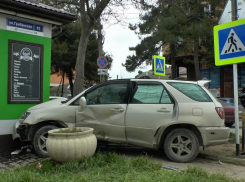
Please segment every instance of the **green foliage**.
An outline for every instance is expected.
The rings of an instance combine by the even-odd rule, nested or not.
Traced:
[[[168,0],[163,1],[159,0],[154,6],[148,5],[140,7],[146,12],[140,16],[142,23],[128,26],[130,29],[135,31],[139,36],[144,35],[148,35],[143,38],[140,44],[130,49],[135,50],[136,55],[128,56],[124,65],[128,71],[133,71],[144,62],[151,65],[152,55],[158,54],[162,47],[167,51],[164,56],[167,57],[167,62],[169,62],[171,55],[174,57],[178,56],[178,57],[186,55],[194,55],[194,51],[197,51],[200,59],[199,61],[206,62],[214,62],[213,53],[213,26],[216,25],[221,12],[216,9],[216,7],[223,7],[223,0],[209,0],[205,1],[199,0],[174,0],[176,1]],[[204,9],[209,3],[211,6],[211,11],[204,11]],[[197,41],[199,46],[198,50],[194,50],[194,42]],[[172,50],[168,49],[169,45],[173,45]]]
[[[77,59],[77,53],[81,32],[81,25],[80,21],[76,21],[76,22],[71,23],[63,27],[63,33],[53,40],[52,45],[52,73],[56,73],[58,72],[65,73],[67,77],[71,79],[72,81],[74,78],[74,72]],[[85,76],[87,80],[94,81],[96,82],[99,81],[99,77],[97,73],[98,66],[97,65],[97,59],[99,54],[98,51],[98,45],[96,35],[95,33],[92,33],[89,38],[89,40],[86,52],[85,68]],[[108,54],[104,56],[106,56],[109,64],[108,64],[107,68],[110,68],[113,60],[111,55]]]
[[[230,132],[229,141],[231,142],[235,142],[236,140],[236,134],[232,132]]]
[[[239,181],[234,179],[228,178],[223,174],[209,174],[200,168],[198,167],[188,167],[188,169],[180,172],[166,170],[162,168],[160,163],[153,161],[149,156],[132,157],[128,158],[111,152],[97,152],[92,158],[86,159],[82,162],[69,162],[61,164],[48,160],[41,161],[42,166],[41,169],[36,168],[36,164],[13,170],[7,170],[0,172],[1,177],[0,182],[33,182],[56,181],[63,182],[67,181],[71,182],[82,181],[120,181],[139,181],[151,182],[159,181],[168,182],[170,181],[175,182],[184,181],[182,182],[197,181],[203,181],[207,182],[220,181],[224,182]]]
[[[229,141],[230,142],[235,143],[236,139],[236,134],[234,132],[230,132]],[[239,136],[240,143],[241,141],[242,143],[241,139],[242,141],[242,136]]]

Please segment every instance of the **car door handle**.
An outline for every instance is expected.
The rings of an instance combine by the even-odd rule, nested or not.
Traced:
[[[115,108],[110,110],[113,112],[117,112],[115,113],[122,112],[125,110],[121,108]]]
[[[162,108],[156,111],[159,112],[165,112],[166,113],[171,111],[166,109],[167,108]]]

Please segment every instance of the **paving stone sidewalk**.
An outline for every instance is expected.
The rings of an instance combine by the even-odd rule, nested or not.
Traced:
[[[19,168],[17,167],[22,167],[28,164],[38,163],[40,161],[44,159],[44,158],[39,157],[38,155],[33,152],[24,152],[24,151],[17,155],[11,155],[11,152],[0,153],[0,171],[8,169]]]

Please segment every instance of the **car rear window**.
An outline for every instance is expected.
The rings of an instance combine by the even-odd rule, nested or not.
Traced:
[[[190,98],[196,101],[203,102],[212,102],[212,101],[208,94],[198,85],[190,83],[186,83],[172,82],[168,82],[168,84],[180,91],[180,92],[184,94]]]

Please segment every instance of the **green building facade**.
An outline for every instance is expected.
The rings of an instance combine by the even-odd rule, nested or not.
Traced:
[[[1,85],[0,90],[0,152],[11,149],[13,127],[23,112],[35,105],[49,100],[50,84],[51,56],[51,47],[52,37],[62,33],[62,25],[70,22],[76,20],[76,16],[67,12],[35,2],[12,0],[0,1],[0,81]]]

